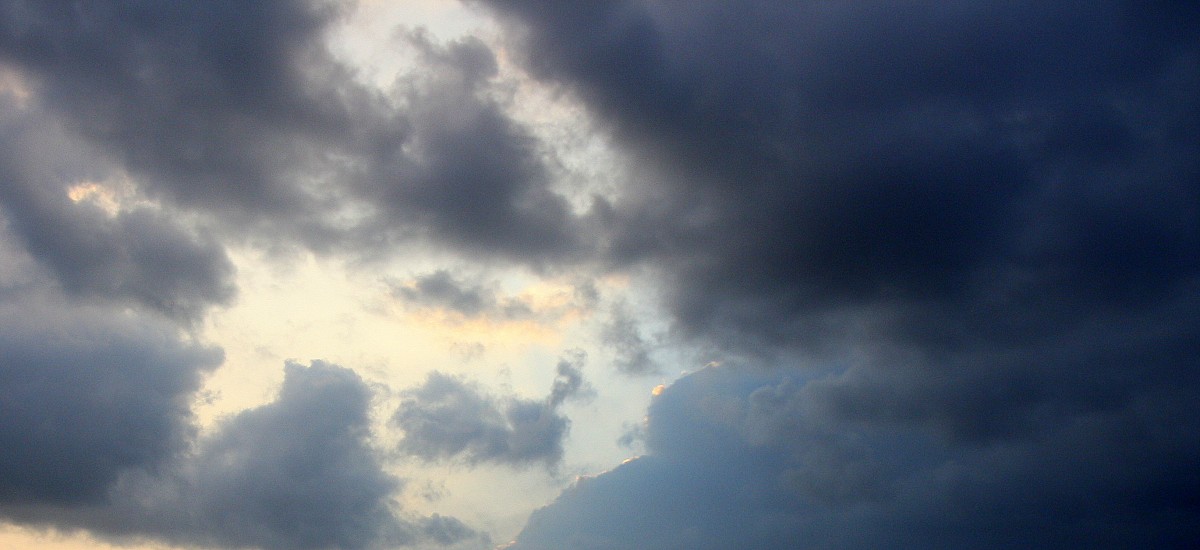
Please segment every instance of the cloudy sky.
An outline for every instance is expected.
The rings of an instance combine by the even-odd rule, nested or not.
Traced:
[[[961,2],[385,0],[212,0],[185,2],[0,0],[0,547],[60,550],[226,548],[292,549],[1173,548],[1200,541],[1200,37],[1200,6],[1190,2]]]

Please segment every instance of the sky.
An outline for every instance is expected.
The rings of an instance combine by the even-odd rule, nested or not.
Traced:
[[[1200,539],[1200,69],[1200,6],[1185,2],[962,2],[382,0],[0,1],[0,547],[64,550],[298,549],[1185,548]]]

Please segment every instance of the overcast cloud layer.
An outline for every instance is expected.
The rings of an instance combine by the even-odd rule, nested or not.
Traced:
[[[580,281],[574,308],[609,312],[595,335],[616,364],[589,366],[588,379],[693,370],[655,396],[641,434],[645,455],[576,484],[532,516],[511,548],[918,548],[1185,547],[1200,531],[1200,154],[1200,9],[1186,2],[717,2],[472,0],[469,4],[501,22],[500,45],[473,36],[446,42],[423,30],[396,29],[395,42],[416,64],[385,87],[369,86],[326,48],[326,36],[354,7],[339,2],[44,2],[0,1],[0,516],[10,522],[213,547],[354,548],[487,542],[487,534],[450,516],[408,513],[392,501],[406,481],[389,472],[376,430],[396,430],[399,454],[430,463],[559,467],[571,424],[564,401],[583,392],[582,355],[561,361],[549,397],[532,400],[436,371],[420,386],[393,389],[400,402],[384,427],[371,425],[372,387],[349,365],[289,363],[276,399],[227,418],[201,436],[191,410],[204,377],[222,363],[220,344],[197,337],[205,316],[238,300],[233,247],[313,252],[372,264],[418,248],[482,271],[501,265],[534,277],[569,274]],[[501,62],[512,62],[564,102],[584,108],[591,124],[577,128],[612,144],[621,166],[596,168],[620,180],[582,205],[561,193],[579,178],[524,119]],[[507,321],[565,317],[446,266],[401,281],[380,277],[404,307]],[[620,297],[601,304],[591,280],[627,275],[659,302],[673,345],[719,360],[707,367],[662,364],[642,319]]]

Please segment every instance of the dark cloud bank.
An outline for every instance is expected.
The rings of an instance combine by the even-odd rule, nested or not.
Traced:
[[[1200,143],[1200,12],[1185,3],[857,2],[597,2],[548,4],[521,0],[478,1],[507,19],[532,73],[584,101],[638,167],[630,187],[603,211],[610,228],[608,260],[658,268],[678,330],[743,358],[687,376],[661,395],[650,410],[646,456],[578,485],[535,514],[513,548],[646,548],[1183,547],[1200,538],[1200,445],[1196,439],[1200,340]],[[774,365],[763,372],[744,363]]]
[[[385,473],[367,444],[367,388],[354,372],[328,364],[290,365],[278,400],[227,419],[212,436],[197,438],[188,403],[221,354],[179,332],[236,297],[225,241],[375,256],[412,241],[541,270],[589,265],[646,268],[657,274],[678,333],[735,359],[687,376],[654,400],[645,429],[647,456],[580,483],[531,518],[515,548],[1184,547],[1200,538],[1200,410],[1200,101],[1200,10],[1186,2],[573,2],[477,1],[507,22],[514,51],[533,75],[585,104],[635,168],[619,195],[578,216],[551,190],[554,174],[537,142],[486,92],[498,66],[478,39],[438,45],[417,31],[406,38],[425,66],[384,92],[363,87],[319,45],[343,7],[325,2],[0,2],[0,64],[17,73],[30,95],[0,90],[0,195],[6,267],[0,271],[0,515],[8,521],[220,547],[349,548],[460,540],[474,535],[451,517],[407,518],[387,501],[402,482]],[[505,400],[440,374],[410,392],[396,417],[411,452],[428,459],[521,463],[558,461],[567,420],[555,408],[581,382],[567,370],[546,401]],[[408,299],[479,312],[504,307],[495,296],[436,273],[417,282]],[[98,201],[68,199],[72,185],[129,180],[138,200],[112,213]],[[607,336],[629,372],[647,370],[635,324],[616,316]]]

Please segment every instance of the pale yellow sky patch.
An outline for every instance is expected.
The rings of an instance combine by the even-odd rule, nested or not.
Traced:
[[[115,216],[121,209],[121,199],[113,189],[101,183],[90,181],[84,181],[71,186],[67,191],[68,198],[75,203],[89,203],[98,207],[111,216]]]
[[[615,445],[627,419],[640,419],[650,398],[651,380],[618,376],[595,332],[601,315],[581,302],[570,279],[543,279],[522,271],[497,268],[486,274],[498,282],[500,300],[511,299],[530,305],[529,318],[467,317],[438,310],[402,307],[381,282],[381,274],[422,273],[448,267],[432,256],[406,255],[385,267],[360,268],[340,259],[300,252],[287,263],[254,250],[233,248],[228,251],[236,267],[237,302],[208,316],[201,330],[202,339],[225,350],[225,363],[208,377],[194,407],[201,426],[211,429],[219,418],[273,401],[282,381],[284,361],[321,359],[347,367],[395,392],[421,384],[432,369],[462,375],[497,393],[531,399],[545,398],[553,383],[556,363],[565,351],[580,347],[589,353],[583,376],[599,391],[597,400],[564,403],[561,410],[571,418],[572,428],[560,478],[536,467],[521,472],[498,466],[411,465],[402,460],[389,466],[399,476],[415,480],[439,480],[444,495],[426,503],[408,493],[400,497],[407,511],[455,516],[503,541],[516,535],[531,510],[554,500],[569,473],[602,471],[631,453]],[[613,164],[606,143],[577,129],[587,122],[582,108],[528,78],[513,65],[499,43],[496,25],[453,0],[363,0],[329,36],[334,54],[360,70],[359,77],[385,90],[412,65],[396,37],[399,28],[425,27],[440,41],[469,35],[479,37],[496,50],[501,67],[501,78],[516,83],[512,114],[559,154],[567,172],[578,172],[581,177],[556,179],[556,187],[580,214],[591,206],[593,193],[606,195],[605,178],[589,171]],[[0,524],[0,548],[163,550],[170,545],[111,546],[81,534],[55,535]],[[112,215],[139,204],[135,184],[122,175],[109,180],[80,182],[67,190],[72,202],[93,204]],[[30,95],[24,79],[0,65],[0,92],[23,102]],[[612,275],[593,281],[604,301],[632,290],[628,276]],[[383,441],[394,435],[382,424],[393,409],[386,394],[375,411]],[[575,154],[584,138],[597,140]]]
[[[82,532],[70,533],[60,533],[20,527],[10,524],[0,523],[0,548],[15,550],[30,548],[36,548],[40,550],[172,550],[178,547],[146,542],[134,542],[118,545],[109,544],[98,540]]]
[[[359,0],[343,22],[329,33],[329,48],[336,58],[357,69],[359,81],[387,90],[400,75],[413,68],[412,52],[408,52],[397,35],[402,29],[425,28],[440,40],[453,40],[464,36],[493,37],[499,34],[493,23],[456,0],[407,0],[400,2],[385,0]]]
[[[18,107],[26,107],[32,95],[29,85],[24,76],[20,74],[17,70],[0,62],[0,94],[11,96]]]

